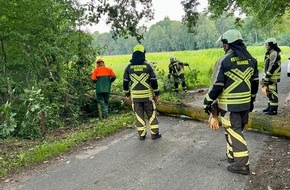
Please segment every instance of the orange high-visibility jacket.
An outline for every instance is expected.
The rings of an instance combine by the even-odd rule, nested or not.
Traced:
[[[103,66],[98,66],[93,72],[91,76],[92,81],[96,82],[96,93],[110,92],[111,87],[111,83],[116,79],[116,76],[113,70],[107,67]]]

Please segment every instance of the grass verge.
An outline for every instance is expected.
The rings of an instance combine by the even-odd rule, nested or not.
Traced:
[[[1,147],[6,147],[1,149],[0,164],[0,178],[3,179],[10,174],[15,173],[21,169],[24,169],[29,167],[35,165],[52,158],[59,156],[64,153],[75,148],[79,145],[92,141],[101,137],[105,137],[125,128],[127,126],[129,126],[134,122],[135,118],[131,112],[111,116],[110,118],[101,122],[99,121],[95,124],[87,124],[82,126],[77,129],[72,130],[68,131],[62,131],[62,134],[56,133],[48,134],[46,140],[37,142],[35,141],[32,142],[28,140],[27,141],[23,140],[11,139],[0,142]]]

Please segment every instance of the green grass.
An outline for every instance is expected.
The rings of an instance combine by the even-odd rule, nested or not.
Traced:
[[[152,62],[157,62],[156,68],[160,70],[164,70],[167,75],[168,71],[168,66],[170,57],[175,57],[181,61],[189,63],[190,69],[194,71],[194,69],[198,71],[198,85],[195,85],[195,87],[199,87],[208,86],[210,83],[211,74],[213,67],[215,63],[224,53],[223,48],[217,48],[215,49],[211,49],[192,51],[163,52],[161,53],[147,53],[146,56],[147,61]],[[105,56],[103,57],[107,66],[113,68],[116,73],[117,77],[117,82],[121,82],[124,70],[128,63],[131,58],[131,55],[117,55],[115,56]],[[258,60],[259,68],[260,72],[262,70],[265,52],[265,46],[249,46],[248,51]],[[280,47],[282,51],[281,53],[282,61],[287,60],[290,55],[290,48],[286,46]],[[185,75],[189,75],[190,73],[189,68],[185,67]],[[194,86],[193,84],[189,86]]]
[[[36,145],[26,149],[13,152],[13,151],[0,156],[0,178],[3,178],[9,174],[15,172],[19,171],[19,169],[28,167],[60,155],[82,144],[96,139],[101,137],[105,137],[118,131],[133,123],[135,119],[131,112],[116,115],[112,115],[109,119],[102,122],[94,120],[94,124],[80,126],[79,129],[73,132],[67,132],[62,136],[54,136],[52,135],[45,140],[47,141],[41,142]],[[25,146],[24,142],[20,143],[19,142],[16,144],[21,144],[21,146]]]

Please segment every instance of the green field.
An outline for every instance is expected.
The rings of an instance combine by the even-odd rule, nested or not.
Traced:
[[[209,85],[212,71],[213,67],[215,63],[224,53],[222,48],[217,49],[211,49],[192,51],[179,51],[173,52],[151,53],[146,52],[146,57],[147,61],[152,62],[157,62],[156,66],[156,70],[159,71],[163,70],[165,72],[163,74],[167,76],[168,72],[169,57],[175,57],[183,62],[189,63],[190,70],[188,67],[185,67],[185,74],[187,78],[187,82],[190,89],[194,88],[205,87]],[[131,58],[131,55],[117,55],[115,56],[106,56],[102,57],[105,61],[106,65],[114,69],[116,73],[117,77],[117,83],[120,83],[122,80],[122,76],[125,68]],[[263,63],[265,51],[265,48],[262,46],[249,46],[248,51],[258,60],[259,66],[259,70],[261,71],[263,67]],[[290,57],[290,48],[286,46],[281,46],[282,52],[281,54],[283,62]],[[193,80],[189,78],[191,76],[191,71],[196,73],[197,78],[197,82],[193,82]],[[158,75],[160,80],[162,80],[166,77]]]

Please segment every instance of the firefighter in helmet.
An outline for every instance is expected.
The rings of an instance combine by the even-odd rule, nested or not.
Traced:
[[[227,168],[227,170],[234,173],[238,173],[246,175],[250,174],[249,163],[249,154],[246,142],[243,135],[244,128],[248,121],[248,113],[253,110],[254,103],[259,84],[259,79],[257,66],[257,62],[247,50],[242,38],[241,33],[235,29],[226,31],[221,37],[220,40],[222,42],[225,53],[216,63],[212,77],[212,83],[204,99],[204,109],[206,113],[210,113],[212,101],[217,101],[221,119],[222,125],[225,129],[225,135],[227,144],[226,153],[227,159],[230,164]]]
[[[184,92],[188,91],[187,90],[187,86],[185,81],[184,70],[184,66],[188,66],[188,63],[184,63],[178,60],[174,57],[172,57],[170,58],[169,71],[168,77],[170,80],[171,76],[173,76],[174,82],[174,90],[177,94],[178,93],[178,89],[180,82]]]
[[[263,77],[261,83],[262,85],[267,86],[268,92],[267,96],[268,98],[268,107],[262,111],[269,115],[275,115],[277,114],[278,104],[278,97],[277,84],[280,80],[281,72],[281,58],[280,54],[281,50],[277,45],[277,42],[275,38],[268,38],[265,42],[265,46],[267,51],[265,55],[264,64],[264,72]]]
[[[132,107],[136,117],[136,125],[138,132],[140,140],[145,140],[147,132],[146,131],[146,123],[148,123],[150,129],[151,137],[153,140],[161,137],[161,134],[159,132],[158,120],[156,116],[156,107],[155,103],[158,99],[159,93],[158,88],[158,84],[156,76],[152,67],[145,59],[145,53],[144,46],[140,45],[134,46],[133,51],[132,58],[129,63],[124,72],[123,79],[123,89],[125,92],[125,96],[132,99]],[[145,112],[149,121],[147,122],[145,121]]]

